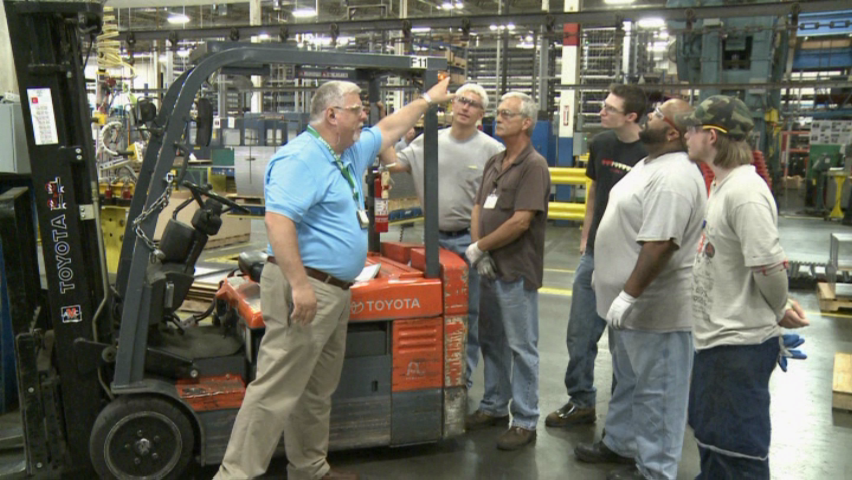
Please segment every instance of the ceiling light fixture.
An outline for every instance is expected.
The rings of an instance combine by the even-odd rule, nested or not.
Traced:
[[[309,18],[316,17],[317,13],[315,9],[309,7],[305,8],[298,8],[293,10],[292,13],[293,17],[298,18]]]
[[[647,29],[660,28],[665,27],[666,24],[664,19],[660,18],[643,18],[638,21],[637,24],[638,27]]]
[[[604,0],[604,3],[608,5],[623,5],[630,4],[634,3],[635,0]]]
[[[414,33],[427,33],[431,31],[431,27],[413,27],[415,28],[411,28],[411,32]]]
[[[167,22],[171,24],[182,25],[190,22],[190,18],[184,14],[172,14],[167,17]]]

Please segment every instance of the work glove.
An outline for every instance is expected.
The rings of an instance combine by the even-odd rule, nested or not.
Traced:
[[[622,290],[613,302],[606,316],[606,321],[611,328],[619,330],[624,328],[624,320],[627,317],[635,302],[636,298]]]
[[[780,350],[777,361],[779,366],[783,372],[787,371],[788,358],[797,359],[806,359],[807,355],[797,348],[805,342],[805,339],[796,334],[785,334],[779,337]]]
[[[478,242],[473,242],[466,250],[465,255],[468,260],[472,266],[476,266],[485,253],[478,246]]]
[[[476,267],[478,274],[482,277],[487,279],[492,280],[496,278],[496,266],[494,262],[489,253],[486,252],[480,259]]]

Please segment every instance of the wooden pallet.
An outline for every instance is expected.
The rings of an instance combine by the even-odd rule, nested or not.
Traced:
[[[852,354],[846,353],[835,353],[832,394],[832,408],[837,409],[852,411]]]
[[[821,311],[830,312],[836,312],[841,309],[852,309],[852,297],[837,297],[829,284],[825,282],[819,282],[817,285],[817,292]]]

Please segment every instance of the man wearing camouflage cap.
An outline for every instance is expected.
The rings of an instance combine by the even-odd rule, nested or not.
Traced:
[[[745,140],[753,127],[752,114],[740,99],[718,95],[705,99],[692,114],[678,119],[688,126],[686,137],[690,158],[707,164],[715,174],[706,210],[704,226],[693,270],[693,294],[695,355],[689,405],[689,424],[693,427],[700,454],[701,473],[697,478],[770,478],[768,456],[771,429],[769,414],[769,379],[777,361],[786,371],[786,357],[804,358],[800,352],[787,350],[801,343],[798,335],[781,335],[781,327],[798,328],[808,324],[801,306],[787,298],[788,284],[785,255],[780,245],[777,229],[777,208],[768,186],[751,165],[752,152]]]

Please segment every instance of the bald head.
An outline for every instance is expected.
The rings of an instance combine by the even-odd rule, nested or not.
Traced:
[[[686,129],[686,128],[678,119],[686,116],[685,114],[692,112],[693,108],[689,103],[681,99],[671,99],[661,104],[660,109],[666,117],[673,120],[677,127],[679,133],[684,134]]]

